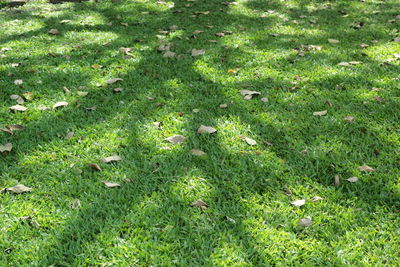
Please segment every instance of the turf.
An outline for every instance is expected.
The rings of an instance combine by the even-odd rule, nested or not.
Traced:
[[[0,266],[260,266],[277,265],[334,266],[397,265],[400,258],[400,174],[399,170],[400,44],[395,37],[400,37],[400,5],[397,0],[333,1],[292,0],[280,1],[238,1],[228,5],[222,1],[191,1],[159,2],[146,0],[111,2],[106,0],[97,2],[50,4],[43,1],[32,1],[18,8],[3,7],[0,12],[0,126],[19,124],[27,128],[12,135],[0,131],[0,144],[13,143],[13,151],[0,153],[0,189],[22,184],[32,188],[31,192],[19,195],[4,191],[0,196]],[[9,107],[17,104],[9,95],[27,93],[32,97],[24,103],[26,112],[10,112]],[[170,50],[177,54],[169,59],[157,50],[161,41],[174,43]],[[261,95],[246,101],[240,93],[242,89],[259,91]],[[183,135],[187,139],[181,144],[168,144],[164,139],[174,135]],[[197,134],[200,125],[212,126],[218,131],[213,134]],[[98,159],[117,154],[124,160],[105,164]],[[299,220],[308,217],[314,222],[310,227],[298,227]],[[200,158],[190,154],[190,149],[200,149],[208,154]],[[207,203],[207,208],[191,207],[191,203],[199,199]],[[191,49],[205,49],[204,55],[191,57]],[[106,188],[102,181],[120,183],[120,188]],[[290,203],[298,199],[306,199],[305,206],[297,207]],[[52,109],[53,104],[66,100],[69,106]],[[363,172],[357,168],[363,165],[371,166],[375,172]],[[88,167],[88,163],[97,163],[103,171],[96,171]],[[114,77],[124,80],[107,86],[106,81]],[[361,61],[356,65],[340,66],[339,62]],[[243,141],[243,135],[258,143],[252,146]],[[359,177],[359,182],[351,183],[345,180],[353,176]],[[314,112],[327,110],[326,116],[313,116]],[[121,47],[133,49],[126,54],[119,52]],[[47,34],[52,29],[58,29],[59,35]],[[310,200],[317,195],[324,199],[316,202]],[[355,121],[345,122],[346,116],[353,116]],[[340,183],[335,185],[335,175],[340,175]],[[124,89],[119,94],[112,91],[119,87]],[[22,85],[13,84],[15,80],[24,80]],[[64,138],[69,131],[75,134],[70,138]],[[327,39],[337,39],[340,43],[330,43]],[[160,127],[154,127],[153,122],[162,122]],[[214,35],[225,31],[224,38]],[[225,102],[227,109],[218,107]],[[205,32],[193,34],[197,29]]]

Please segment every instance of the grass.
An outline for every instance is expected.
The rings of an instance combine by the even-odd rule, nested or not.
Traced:
[[[27,128],[12,135],[0,132],[0,144],[13,143],[13,151],[0,154],[0,189],[22,184],[33,188],[26,194],[0,194],[0,266],[208,266],[323,265],[397,265],[400,257],[399,212],[400,205],[399,160],[400,61],[394,54],[400,54],[400,43],[392,41],[400,35],[399,4],[397,0],[335,1],[290,0],[284,1],[237,1],[237,5],[222,5],[220,1],[177,1],[164,4],[146,0],[131,1],[123,0],[115,4],[110,1],[52,4],[41,1],[32,1],[22,7],[0,10],[0,125],[21,124]],[[10,112],[9,107],[16,104],[9,95],[31,92],[33,98],[25,102],[26,112]],[[173,43],[174,58],[165,58],[157,49],[161,40]],[[261,96],[246,101],[238,92],[242,89],[261,91]],[[218,132],[212,135],[196,134],[199,125],[213,126]],[[168,144],[163,139],[178,134],[187,138],[183,144]],[[58,101],[67,101],[69,105],[60,109],[40,110],[41,106],[51,107]],[[123,161],[105,164],[98,159],[117,154]],[[314,222],[309,228],[298,228],[298,221],[309,216]],[[189,152],[193,147],[208,153],[205,157],[193,157]],[[200,198],[209,206],[204,210],[189,205]],[[120,182],[121,188],[105,188],[101,181]],[[257,140],[257,145],[251,147],[242,140],[241,135]],[[357,167],[365,164],[376,169],[370,173],[360,172]],[[190,57],[192,48],[205,50],[204,56]],[[306,206],[294,207],[291,202],[297,199],[307,199]],[[337,63],[361,60],[359,65],[344,67]],[[102,172],[90,170],[87,163],[98,163]],[[303,45],[323,46],[321,50],[306,51]],[[106,86],[106,80],[121,77],[122,82]],[[118,51],[122,47],[133,48],[128,57]],[[351,184],[344,179],[356,175],[360,181]],[[313,116],[313,112],[327,110],[327,116]],[[48,30],[57,28],[61,35],[49,35]],[[310,199],[316,194],[324,199],[314,203]],[[70,206],[78,198],[81,206],[74,209]],[[339,186],[334,185],[335,175],[342,177]],[[356,119],[349,124],[343,119],[351,115]],[[216,37],[215,33],[233,31],[223,37]],[[66,140],[65,135],[72,130],[75,136]],[[125,89],[120,93],[112,92],[117,86]],[[331,44],[327,39],[337,39],[341,43]],[[153,126],[155,121],[162,122],[160,129]],[[21,87],[14,84],[17,79],[23,80]],[[227,109],[218,108],[223,103],[229,104]],[[79,96],[78,91],[88,92],[87,96]],[[261,102],[260,97],[267,97],[269,102]],[[363,49],[358,46],[362,43],[370,45]],[[31,215],[32,221],[20,218]],[[193,37],[195,29],[203,31]],[[92,68],[97,63],[103,68]]]

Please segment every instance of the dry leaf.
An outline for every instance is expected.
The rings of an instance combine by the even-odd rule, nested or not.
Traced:
[[[253,96],[254,95],[245,95],[244,98],[244,100],[251,100]]]
[[[327,110],[323,110],[325,111],[314,112],[313,115],[316,116],[325,116],[327,114]]]
[[[247,144],[252,146],[257,144],[258,143],[254,140],[250,138],[246,137],[242,137],[242,141],[243,139]]]
[[[153,122],[152,125],[156,128],[160,128],[161,124],[161,122]]]
[[[260,95],[261,93],[257,91],[245,90],[240,90],[240,92],[243,96],[250,95]]]
[[[223,109],[225,109],[229,106],[226,104],[220,104],[219,107]]]
[[[191,54],[193,57],[201,55],[204,55],[205,54],[205,50],[203,49],[198,50],[196,49],[192,49]]]
[[[338,66],[349,66],[351,65],[347,62],[342,62],[338,63]]]
[[[195,156],[205,156],[206,154],[206,153],[200,150],[196,149],[192,149],[191,151],[190,149],[190,153]]]
[[[303,227],[308,227],[312,225],[312,222],[311,218],[302,218],[304,219],[300,219],[298,223],[298,226]]]
[[[74,199],[71,203],[71,207],[72,209],[76,209],[80,207],[81,205],[81,203],[79,199]]]
[[[385,101],[382,97],[378,96],[374,96],[374,100],[378,102],[382,102],[381,103]]]
[[[186,138],[184,136],[180,135],[176,135],[169,137],[165,139],[164,140],[174,144],[179,144],[185,141]]]
[[[123,159],[117,155],[114,155],[112,156],[100,159],[101,161],[105,163],[109,163],[115,161],[120,161]]]
[[[112,78],[114,79],[110,79],[106,81],[106,84],[110,85],[120,81],[123,81],[123,79],[119,78]]]
[[[27,92],[23,93],[24,98],[27,100],[32,100],[33,98],[33,94],[30,92]]]
[[[335,39],[328,39],[328,42],[332,44],[336,44],[341,42],[340,41]]]
[[[65,137],[65,139],[71,139],[73,137],[74,133],[75,132],[68,132]]]
[[[163,57],[170,58],[168,57],[173,57],[177,54],[174,52],[170,51],[166,51],[163,55]]]
[[[300,207],[304,205],[305,205],[306,201],[307,200],[302,199],[300,200],[296,200],[290,203],[295,206]]]
[[[94,69],[100,69],[104,66],[98,64],[94,64],[90,66]]]
[[[57,102],[57,103],[53,105],[53,109],[57,109],[56,108],[68,106],[68,102],[64,101],[59,101],[61,102]]]
[[[360,61],[349,61],[348,63],[351,65],[355,65],[362,64],[362,62]]]
[[[372,172],[376,170],[367,165],[362,165],[364,166],[359,166],[357,169],[361,171],[370,172]]]
[[[23,84],[23,80],[15,80],[14,83],[16,85],[22,85]]]
[[[191,204],[191,207],[200,207],[201,209],[205,209],[207,208],[207,204],[201,200],[198,200],[194,202]]]
[[[123,88],[115,88],[112,90],[116,93],[119,93],[123,91]]]
[[[215,128],[208,126],[201,125],[198,129],[197,132],[198,133],[200,134],[207,133],[211,134],[217,132],[217,130]]]
[[[355,118],[352,116],[346,116],[344,119],[345,121],[349,123],[354,121]]]
[[[6,152],[10,152],[12,150],[13,146],[11,143],[6,143],[8,144],[0,145],[0,151],[1,153]]]
[[[352,183],[354,183],[358,181],[359,180],[358,177],[351,177],[347,179],[346,180]]]
[[[261,101],[266,103],[267,102],[269,101],[268,98],[264,97],[265,98],[261,98]]]
[[[97,171],[101,171],[102,170],[100,166],[97,164],[93,163],[89,163],[88,166],[92,169]]]
[[[17,103],[21,105],[25,102],[23,98],[21,96],[17,95],[12,95],[11,94],[10,99],[15,100],[16,100]]]
[[[82,91],[78,91],[77,94],[79,96],[83,96],[81,97],[88,95],[88,92]]]
[[[109,188],[113,188],[120,187],[120,184],[112,182],[104,181],[102,181],[103,185],[104,183],[106,187]]]
[[[51,29],[51,31],[50,29],[48,33],[52,35],[58,35],[61,33],[56,29]]]
[[[10,187],[5,190],[10,191],[14,192],[12,193],[20,194],[31,191],[33,189],[28,187],[27,187],[21,184],[17,185],[12,187]]]
[[[334,180],[335,186],[339,186],[340,182],[340,176],[339,175],[335,175]]]
[[[15,106],[11,106],[10,109],[11,110],[15,111],[19,111],[23,112],[27,110],[27,108],[21,105],[13,105]]]
[[[314,202],[320,201],[324,199],[318,196],[313,196],[315,197],[312,197],[311,201]]]

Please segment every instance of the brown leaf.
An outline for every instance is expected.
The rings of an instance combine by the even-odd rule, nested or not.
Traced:
[[[219,106],[221,109],[225,109],[229,106],[226,104],[221,104]]]
[[[195,156],[205,156],[206,154],[206,153],[200,150],[196,149],[192,149],[191,151],[190,149],[190,153]]]
[[[33,189],[20,184],[17,185],[12,187],[10,187],[5,190],[10,191],[16,194],[20,194],[31,191]]]
[[[327,114],[327,110],[325,110],[323,111],[314,112],[313,114],[315,116],[325,116]]]
[[[97,164],[93,163],[89,163],[88,166],[92,169],[97,171],[101,171],[102,170],[100,166]]]
[[[13,146],[11,143],[7,143],[3,145],[0,145],[0,151],[1,153],[6,152],[10,152],[12,150]]]
[[[27,108],[21,105],[13,105],[15,106],[11,106],[10,109],[11,110],[15,111],[19,111],[23,112],[27,110]]]
[[[75,132],[68,132],[65,137],[65,139],[71,139],[73,137],[74,133]]]
[[[300,200],[296,200],[291,202],[291,204],[295,206],[300,207],[304,205],[305,205],[306,201],[307,200],[302,199]]]
[[[370,172],[372,172],[376,170],[367,165],[362,165],[364,166],[359,166],[357,169],[361,171]]]
[[[94,64],[90,66],[92,67],[90,68],[96,69],[100,69],[104,66],[98,64]]]
[[[206,133],[212,134],[218,131],[214,128],[209,126],[207,126],[202,125],[198,128],[197,133],[201,134]]]
[[[110,85],[120,81],[123,81],[123,79],[119,78],[112,78],[114,79],[110,79],[106,81],[106,84]]]
[[[169,137],[165,139],[164,140],[174,144],[179,144],[185,141],[186,138],[184,136],[180,135],[176,135]]]
[[[191,54],[193,57],[203,55],[205,54],[205,50],[203,49],[198,49],[200,50],[194,49],[192,49]]]
[[[334,180],[335,186],[339,186],[340,182],[340,176],[339,175],[335,175]]]
[[[6,127],[2,128],[0,128],[0,131],[5,132],[12,135],[14,134],[12,130],[11,130]]]
[[[116,93],[119,93],[123,91],[123,88],[115,88],[112,90]]]
[[[201,209],[205,209],[207,208],[207,204],[201,200],[197,200],[190,205],[192,207],[200,207]]]
[[[328,39],[328,42],[332,44],[336,44],[341,42],[340,41],[335,39]]]
[[[352,116],[347,116],[344,118],[345,122],[349,122],[347,123],[353,122],[355,118]]]
[[[351,65],[347,62],[342,62],[338,63],[338,66],[349,66]]]
[[[109,163],[115,161],[120,161],[123,159],[117,155],[114,155],[112,156],[100,159],[101,161],[105,163]]]
[[[61,33],[56,29],[51,29],[51,31],[50,29],[48,33],[52,35],[58,35]]]
[[[17,103],[21,105],[25,102],[23,98],[21,96],[17,95],[12,95],[9,97],[13,100],[16,100]]]
[[[375,101],[380,102],[381,102],[381,103],[385,101],[384,98],[383,98],[379,96],[375,96],[374,99]]]
[[[245,141],[247,144],[252,146],[257,144],[258,143],[254,140],[250,138],[242,136],[241,139]]]
[[[171,57],[175,57],[176,53],[171,51],[166,51],[163,55],[163,57],[170,58]]]
[[[347,179],[346,180],[352,183],[354,183],[358,181],[359,180],[358,177],[351,177]]]
[[[106,187],[109,188],[113,188],[120,187],[120,184],[112,182],[106,181],[102,181],[103,185],[104,183]]]
[[[300,219],[298,223],[298,226],[301,227],[308,227],[312,225],[312,219],[310,218],[302,218],[304,219]]]
[[[58,102],[53,105],[53,109],[57,109],[56,108],[68,106],[68,102],[64,101],[59,101],[61,102]]]
[[[265,103],[269,101],[268,98],[264,97],[260,99],[262,100],[261,101]]]

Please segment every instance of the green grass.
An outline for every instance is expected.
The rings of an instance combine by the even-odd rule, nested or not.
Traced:
[[[20,8],[0,9],[0,125],[21,124],[27,128],[12,135],[0,132],[0,144],[13,143],[13,151],[0,154],[0,189],[22,184],[33,188],[31,192],[19,195],[8,192],[0,195],[0,266],[255,266],[278,265],[332,266],[397,265],[400,258],[400,173],[399,169],[400,151],[400,60],[394,56],[400,53],[400,44],[392,40],[400,35],[399,4],[398,0],[334,1],[288,0],[284,1],[238,0],[236,5],[222,5],[220,1],[176,1],[158,5],[155,0],[122,1],[118,3],[106,1],[54,5],[34,0]],[[25,102],[26,112],[10,113],[9,108],[17,103],[9,95],[32,92],[32,99]],[[172,43],[176,58],[165,58],[157,49],[161,40]],[[183,144],[168,144],[163,139],[179,133],[187,138]],[[262,95],[246,101],[239,92],[243,89],[260,91]],[[199,125],[213,126],[218,132],[212,135],[196,134]],[[303,56],[297,54],[302,45],[322,45],[322,50],[305,51]],[[119,162],[104,164],[98,159],[116,154],[124,159]],[[67,101],[70,105],[54,110],[39,110],[41,106],[51,107],[58,101]],[[314,225],[303,229],[297,226],[298,220],[311,217]],[[194,148],[203,150],[208,156],[196,158],[188,152]],[[189,205],[200,198],[209,207],[204,210]],[[105,188],[101,181],[120,182],[121,188]],[[371,173],[360,172],[357,167],[365,164],[375,168]],[[193,48],[206,50],[204,56],[190,57]],[[291,202],[297,199],[307,199],[306,206],[294,207]],[[87,163],[98,163],[102,169],[101,173],[90,170]],[[240,137],[246,136],[257,141],[255,146],[248,146]],[[118,50],[122,47],[133,48],[128,59]],[[363,61],[358,65],[343,67],[336,64],[350,61]],[[122,82],[106,86],[105,80],[120,77]],[[215,33],[232,30],[231,35],[216,38]],[[81,207],[74,209],[70,208],[74,199],[80,199]],[[315,117],[312,112],[328,110],[327,116]],[[334,175],[341,175],[341,185],[334,186]],[[344,179],[357,175],[359,181],[351,184]],[[325,199],[314,203],[310,200],[315,194]],[[58,28],[60,35],[49,35],[48,30]],[[30,216],[40,227],[20,217]],[[344,122],[346,116],[356,117],[352,123]],[[191,37],[194,30],[204,30],[195,38]],[[125,88],[121,93],[112,93],[115,87]],[[69,131],[75,132],[71,139],[64,138]],[[13,83],[18,79],[24,80],[21,87]],[[328,39],[340,40],[339,44],[328,43]],[[162,122],[160,129],[153,126],[155,121]],[[87,91],[87,96],[78,96],[78,91]],[[93,64],[103,65],[101,69],[91,68]],[[227,109],[218,108],[223,103],[229,104]],[[375,101],[376,96],[383,97],[384,102]],[[211,13],[192,16],[198,11]],[[360,22],[365,23],[361,28],[353,27]],[[360,43],[370,46],[361,50]]]

